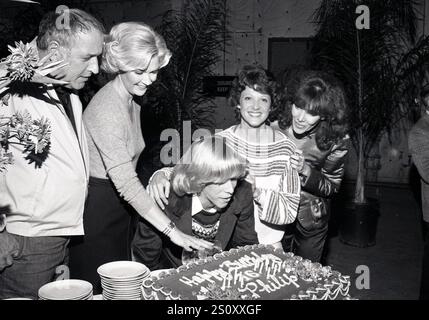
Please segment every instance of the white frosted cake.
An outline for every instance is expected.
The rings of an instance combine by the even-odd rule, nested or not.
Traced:
[[[350,278],[319,264],[301,258],[266,245],[251,245],[216,254],[211,257],[173,269],[145,279],[142,286],[143,299],[148,300],[218,300],[261,299],[268,300],[291,299],[305,299],[322,300],[349,299]]]

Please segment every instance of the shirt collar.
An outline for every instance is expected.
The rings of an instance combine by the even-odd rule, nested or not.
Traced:
[[[201,211],[204,210],[208,212],[213,213],[217,212],[218,211],[214,208],[210,209],[207,210],[203,208],[201,201],[198,196],[199,195],[194,194],[192,197],[192,205],[191,216],[193,216],[197,214]]]

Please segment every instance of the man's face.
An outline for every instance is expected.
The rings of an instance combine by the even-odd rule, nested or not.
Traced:
[[[86,33],[80,33],[71,41],[70,48],[59,48],[62,58],[67,65],[59,70],[52,74],[57,79],[62,80],[68,82],[68,83],[65,87],[77,90],[82,89],[89,78],[92,74],[97,74],[99,71],[98,59],[96,58],[102,53],[103,43],[103,34],[96,30],[92,30]]]
[[[224,208],[227,206],[231,199],[237,184],[237,180],[228,180],[223,183],[215,183],[205,186],[200,195],[208,201],[214,207],[219,210]]]

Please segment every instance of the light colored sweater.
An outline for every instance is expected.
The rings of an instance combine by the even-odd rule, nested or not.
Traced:
[[[90,159],[90,176],[98,178],[111,179],[119,194],[141,214],[147,212],[153,204],[153,202],[137,176],[136,169],[138,159],[145,146],[141,130],[140,111],[140,106],[133,101],[131,106],[125,104],[120,100],[119,95],[111,81],[96,93],[84,113],[84,121],[87,133]]]
[[[294,222],[296,218],[300,199],[300,182],[298,173],[290,167],[289,160],[290,156],[294,153],[296,148],[294,143],[282,133],[283,139],[270,142],[256,144],[249,142],[235,134],[233,126],[217,134],[226,138],[226,144],[243,157],[248,160],[250,174],[255,178],[255,186],[260,192],[259,198],[255,199],[255,231],[257,232],[259,242],[265,244],[273,244],[282,240],[285,231],[284,225],[289,224]]]

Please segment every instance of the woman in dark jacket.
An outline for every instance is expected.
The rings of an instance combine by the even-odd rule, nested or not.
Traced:
[[[289,225],[283,240],[283,246],[286,251],[292,251],[298,255],[316,262],[321,260],[328,229],[330,197],[339,190],[344,173],[344,163],[348,150],[349,143],[347,117],[347,107],[343,90],[340,84],[333,78],[321,72],[315,71],[305,71],[300,74],[291,82],[287,84],[287,100],[284,107],[277,115],[278,123],[274,124],[294,142],[299,150],[295,155],[291,156],[291,166],[299,171],[301,183],[301,197],[299,210],[295,224]]]
[[[253,199],[253,193],[251,185],[244,180],[247,170],[246,160],[241,158],[238,154],[226,145],[225,138],[216,136],[204,138],[193,143],[191,147],[175,167],[171,179],[171,190],[168,203],[164,212],[184,233],[209,242],[217,242],[222,250],[259,243],[255,230]],[[133,252],[138,259],[152,270],[168,268],[176,268],[182,264],[182,249],[154,228],[145,223],[146,230],[141,233],[138,250]]]

